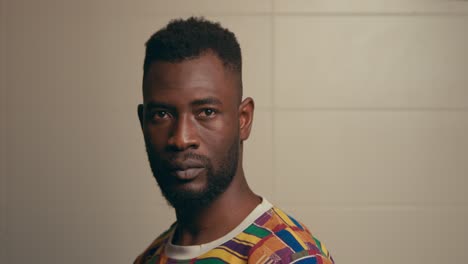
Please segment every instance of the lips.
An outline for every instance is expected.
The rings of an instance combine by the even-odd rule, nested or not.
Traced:
[[[187,160],[183,162],[174,162],[170,164],[169,164],[168,168],[171,175],[172,175],[177,179],[181,181],[187,181],[191,180],[195,178],[205,169],[202,163],[192,160]]]
[[[197,175],[201,173],[204,169],[205,168],[188,168],[184,170],[176,170],[171,173],[176,177],[176,178],[180,180],[185,181],[191,180],[197,177]]]

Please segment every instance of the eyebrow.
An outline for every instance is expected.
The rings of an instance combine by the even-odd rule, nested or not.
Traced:
[[[197,99],[191,102],[190,105],[193,106],[212,105],[222,105],[222,101],[217,98],[213,97],[206,97],[208,98]],[[164,103],[156,101],[152,101],[147,104],[148,109],[156,108],[160,108],[171,109],[171,110],[175,109],[175,107],[169,104]]]
[[[171,110],[175,109],[175,107],[168,104],[167,104],[160,102],[154,101],[152,101],[148,103],[147,106],[148,109],[157,108],[162,108]]]
[[[218,99],[214,97],[208,97],[206,98],[198,99],[191,102],[192,107],[193,106],[210,105],[222,105],[222,102]]]

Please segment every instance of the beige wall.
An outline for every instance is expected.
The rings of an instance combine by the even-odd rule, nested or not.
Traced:
[[[174,214],[161,197],[149,170],[135,107],[141,100],[140,89],[144,43],[151,33],[175,17],[201,14],[221,22],[237,34],[243,50],[245,95],[254,97],[257,104],[253,134],[246,147],[245,164],[248,179],[255,190],[305,223],[330,249],[337,263],[461,263],[468,259],[468,66],[468,3],[463,1],[370,1],[287,0],[235,1],[114,1],[2,0],[1,11],[1,182],[1,263],[128,263],[174,220]]]
[[[6,263],[6,228],[7,230],[6,221],[6,189],[6,151],[6,101],[6,64],[5,57],[6,53],[5,48],[6,44],[5,37],[6,33],[5,20],[6,16],[4,0],[0,0],[0,106],[1,104],[0,113],[0,263]]]

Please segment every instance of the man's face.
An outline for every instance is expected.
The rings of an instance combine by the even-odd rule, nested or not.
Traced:
[[[151,168],[163,194],[171,205],[177,208],[194,208],[207,205],[227,189],[236,173],[238,168],[240,147],[239,124],[239,91],[234,73],[226,69],[216,55],[212,53],[206,53],[200,57],[176,63],[162,62],[156,62],[151,65],[144,81],[144,106],[139,113],[145,139],[146,147]]]

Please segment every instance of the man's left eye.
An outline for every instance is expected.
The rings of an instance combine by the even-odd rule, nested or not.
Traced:
[[[200,116],[205,117],[210,117],[215,115],[216,111],[213,109],[207,108],[209,109],[203,109],[200,114]]]

